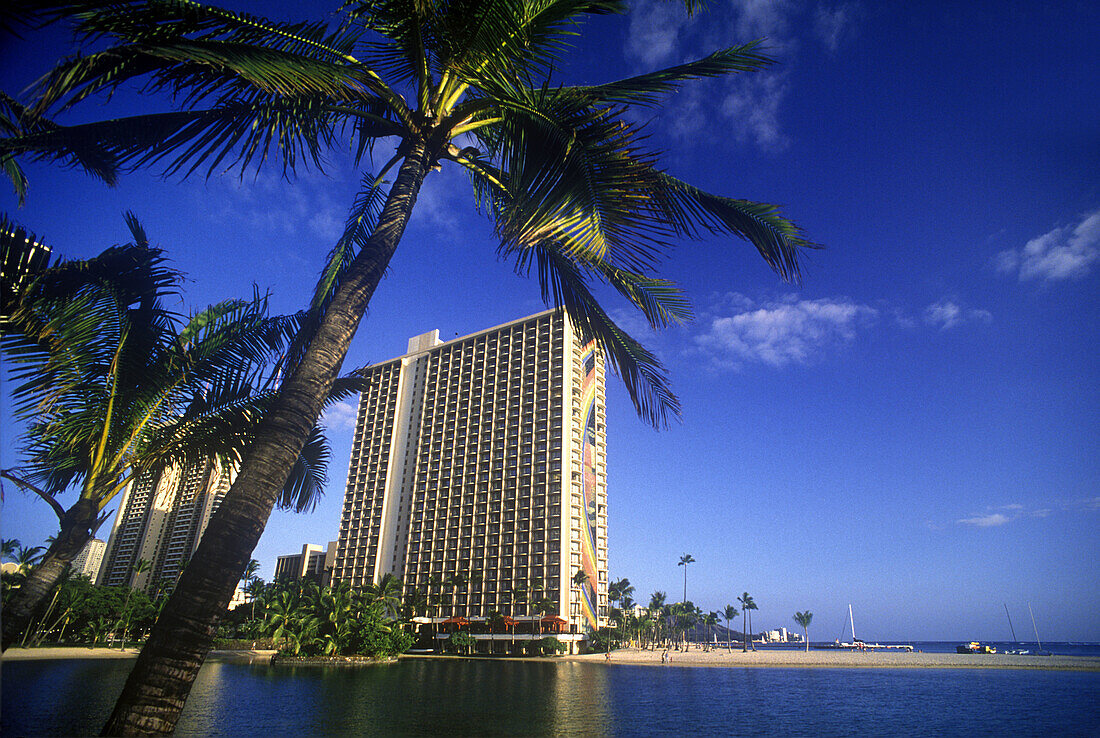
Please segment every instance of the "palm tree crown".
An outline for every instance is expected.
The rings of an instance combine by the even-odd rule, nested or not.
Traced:
[[[65,61],[39,83],[34,105],[7,110],[16,134],[0,144],[0,154],[11,167],[17,155],[62,160],[113,183],[119,170],[156,164],[169,173],[216,172],[230,163],[258,166],[277,151],[287,169],[306,161],[320,167],[324,150],[351,131],[358,162],[382,140],[393,140],[394,155],[368,176],[331,264],[346,265],[365,242],[380,214],[382,180],[419,149],[421,176],[445,162],[462,168],[470,178],[477,205],[495,221],[500,257],[513,260],[519,273],[537,272],[545,299],[565,306],[584,332],[596,338],[620,373],[640,414],[652,424],[680,411],[657,359],[614,325],[589,291],[591,278],[613,287],[641,310],[655,328],[690,318],[690,309],[674,285],[651,274],[676,238],[723,232],[747,239],[783,278],[799,277],[798,250],[811,244],[775,207],[706,193],[659,170],[627,108],[650,107],[691,79],[760,70],[772,62],[754,43],[728,48],[671,68],[599,85],[570,86],[551,81],[555,65],[584,16],[625,11],[625,4],[614,0],[537,2],[363,2],[344,5],[344,23],[334,31],[324,24],[283,24],[189,2],[167,3],[131,0],[106,7],[96,2],[61,3],[54,13],[75,19],[78,34],[116,41],[116,46]],[[46,118],[95,95],[146,78],[153,88],[183,92],[181,111],[134,116],[109,123],[59,127]]]
[[[614,324],[593,290],[609,286],[638,308],[654,328],[688,320],[691,309],[675,285],[654,273],[673,241],[716,233],[745,238],[783,279],[798,278],[800,249],[812,244],[775,207],[704,192],[658,168],[656,155],[647,150],[631,107],[652,107],[688,80],[759,70],[772,62],[751,42],[670,68],[598,85],[568,86],[554,79],[555,66],[580,22],[590,15],[625,12],[626,3],[616,0],[462,0],[411,3],[401,0],[346,4],[339,26],[276,23],[182,0],[52,3],[51,13],[74,19],[79,36],[97,44],[91,52],[66,60],[43,79],[29,105],[0,98],[0,131],[12,132],[0,145],[0,161],[18,187],[26,183],[15,159],[34,156],[66,162],[111,181],[125,168],[155,165],[183,174],[265,164],[277,152],[286,170],[307,161],[319,166],[327,149],[350,143],[358,161],[379,152],[380,165],[364,173],[363,186],[317,288],[299,358],[282,382],[278,406],[262,423],[254,446],[134,669],[106,731],[172,730],[187,691],[180,682],[192,679],[211,641],[205,623],[217,617],[223,589],[231,593],[263,529],[280,487],[309,435],[361,319],[398,245],[425,178],[443,164],[460,167],[471,181],[475,204],[494,222],[498,254],[523,274],[536,273],[546,301],[565,308],[581,334],[596,341],[625,384],[638,415],[658,427],[681,412],[657,358]],[[173,111],[72,126],[58,126],[51,118],[67,108],[131,82],[172,94],[181,106]],[[179,685],[180,700],[152,699],[147,685],[163,676]],[[188,653],[186,670],[164,658],[169,648]],[[392,156],[382,155],[382,141],[392,143]]]
[[[184,319],[164,307],[165,298],[177,294],[183,277],[167,267],[164,252],[151,246],[135,216],[126,215],[134,243],[110,248],[91,260],[64,261],[35,275],[19,292],[0,343],[14,387],[14,417],[29,424],[22,441],[20,470],[2,470],[0,474],[46,500],[59,519],[60,531],[44,557],[43,564],[11,604],[4,620],[4,646],[10,645],[27,612],[35,609],[104,519],[103,510],[119,492],[140,475],[213,456],[223,465],[238,464],[263,414],[275,399],[269,371],[302,322],[298,317],[268,317],[266,297],[226,301]],[[323,488],[328,451],[319,427],[314,429],[313,443],[307,445],[283,491],[282,506],[310,509]],[[79,491],[76,503],[66,510],[56,498],[74,486]],[[348,393],[359,384],[343,380],[336,393]]]

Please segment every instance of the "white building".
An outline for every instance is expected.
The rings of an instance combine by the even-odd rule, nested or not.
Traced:
[[[74,575],[85,575],[94,583],[97,579],[104,559],[107,543],[97,538],[92,538],[71,563],[71,570]]]
[[[548,311],[444,343],[435,331],[410,339],[407,354],[365,370],[370,386],[361,395],[333,576],[360,585],[378,582],[387,572],[403,580],[407,593],[415,590],[443,601],[437,620],[465,617],[480,618],[495,610],[515,618],[535,618],[531,601],[550,600],[550,616],[560,616],[577,635],[601,625],[607,613],[607,513],[604,361],[592,342],[584,346],[563,312]],[[574,577],[583,570],[587,582],[577,587]]]
[[[336,555],[337,541],[332,541],[324,548],[315,544],[305,544],[301,553],[279,556],[276,562],[273,581],[291,581],[309,578],[321,584],[327,584],[330,579],[330,573],[334,565]]]

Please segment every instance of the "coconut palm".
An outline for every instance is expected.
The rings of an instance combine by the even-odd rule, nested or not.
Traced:
[[[316,311],[301,361],[282,383],[280,410],[267,418],[256,444],[194,558],[199,565],[182,580],[138,663],[107,729],[171,730],[210,641],[222,591],[231,590],[267,519],[282,481],[305,439],[379,281],[390,263],[425,178],[441,165],[459,166],[470,176],[479,206],[494,220],[502,257],[514,259],[519,272],[537,271],[546,300],[566,308],[583,336],[594,338],[623,379],[639,415],[658,426],[680,413],[658,360],[613,323],[590,291],[590,279],[610,285],[638,307],[655,328],[684,320],[690,312],[674,286],[651,273],[673,239],[720,232],[746,238],[785,279],[798,276],[798,250],[809,243],[774,207],[708,194],[663,172],[643,146],[631,106],[653,106],[688,80],[761,69],[771,62],[752,44],[717,51],[703,59],[620,81],[588,86],[564,86],[550,76],[578,22],[593,14],[625,11],[625,4],[614,0],[383,2],[347,4],[338,29],[319,24],[279,24],[193,3],[77,2],[63,7],[85,37],[107,46],[65,62],[43,80],[33,106],[18,118],[18,134],[0,152],[10,173],[15,156],[59,159],[112,179],[119,168],[160,164],[169,172],[221,171],[229,164],[262,164],[276,148],[288,169],[306,160],[319,164],[324,150],[350,131],[359,160],[384,138],[396,141],[395,155],[368,176],[326,273],[335,289]],[[46,116],[131,81],[179,93],[179,112],[58,128]],[[180,677],[172,698],[164,698],[169,671]],[[389,176],[393,183],[384,195],[380,184]]]
[[[717,611],[710,611],[705,617],[705,622],[707,626],[707,636],[708,646],[712,639],[713,627],[719,624],[720,618],[721,617]]]
[[[135,583],[142,574],[148,571],[152,568],[152,563],[144,558],[138,558],[131,567],[131,574],[130,585],[127,589],[127,595],[124,603],[123,610],[125,614],[125,621],[122,631],[122,647],[125,647],[126,636],[129,625],[130,616],[129,605],[131,596],[135,587]]]
[[[758,608],[752,597],[748,592],[744,592],[743,595],[737,598],[742,608],[743,619],[744,639],[744,646],[743,651],[747,651],[749,647],[749,643],[751,639],[751,620],[745,626],[745,617],[751,617],[750,611]],[[755,645],[752,649],[755,650]]]
[[[747,652],[748,648],[748,642],[749,634],[746,620],[748,615],[748,611],[752,602],[752,597],[748,592],[744,592],[743,595],[737,598],[742,610],[743,624],[743,652]]]
[[[6,560],[14,560],[16,553],[22,545],[19,539],[0,539],[0,557]]]
[[[29,424],[23,438],[21,471],[4,470],[2,475],[39,495],[56,513],[61,528],[43,559],[5,611],[2,647],[7,647],[53,590],[61,575],[105,519],[104,508],[127,485],[143,474],[154,474],[166,466],[214,456],[223,465],[237,463],[275,395],[270,370],[301,323],[301,317],[267,317],[267,298],[227,301],[203,310],[185,321],[164,307],[164,299],[177,293],[183,277],[168,268],[162,251],[152,247],[134,215],[126,214],[134,243],[108,249],[94,259],[63,262],[38,274],[21,290],[1,343],[13,380],[14,417]],[[323,488],[328,449],[320,428],[316,426],[278,500],[282,506],[310,509]],[[79,488],[77,501],[66,510],[56,497],[75,485]],[[337,396],[358,388],[359,380],[338,383]]]
[[[580,594],[580,597],[583,597],[583,590],[590,585],[590,577],[584,569],[578,569],[574,574],[571,580],[573,586],[577,589]]]
[[[396,619],[400,610],[402,585],[402,581],[391,573],[385,573],[376,585],[372,585],[367,588],[368,594],[381,605],[384,615],[391,619]]]
[[[730,627],[730,622],[738,616],[738,611],[734,606],[727,604],[722,612],[723,617],[727,620],[727,651],[731,653],[732,649],[731,643],[732,641],[732,631]]]
[[[17,545],[13,555],[13,561],[17,564],[19,572],[25,574],[29,572],[41,562],[44,556],[45,549],[40,546],[29,547],[21,545]]]
[[[557,602],[547,597],[541,597],[535,604],[536,613],[539,617],[538,622],[538,633],[541,639],[542,633],[542,618],[547,616],[556,612],[557,608]]]
[[[678,566],[684,566],[684,596],[683,601],[687,602],[687,576],[688,566],[695,561],[691,554],[685,554],[681,556]]]
[[[654,638],[655,642],[660,640],[660,628],[664,621],[664,611],[666,600],[666,593],[661,591],[656,591],[651,594],[651,598],[648,607],[650,614],[654,619],[655,625],[655,631]]]
[[[472,604],[472,598],[475,591],[480,594],[485,575],[479,570],[473,570],[468,572],[467,576],[466,599],[466,608],[467,616],[472,616],[474,612]]]
[[[793,618],[798,625],[803,628],[807,653],[809,650],[808,627],[812,621],[813,613],[809,611],[799,611],[794,614]]]
[[[249,560],[243,573],[242,580],[246,587],[252,580],[256,578],[261,566],[260,562],[254,558]]]

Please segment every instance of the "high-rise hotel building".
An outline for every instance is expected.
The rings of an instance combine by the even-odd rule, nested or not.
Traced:
[[[102,585],[123,585],[143,589],[149,592],[174,586],[185,565],[197,548],[207,524],[231,485],[236,472],[222,470],[212,459],[182,467],[174,464],[158,474],[146,473],[125,487],[110,536],[98,583]],[[133,568],[140,558],[150,565],[146,572],[135,573]]]
[[[607,512],[604,360],[593,344],[584,345],[563,311],[549,311],[453,340],[439,341],[438,330],[410,339],[407,354],[364,370],[370,384],[361,394],[333,576],[359,586],[376,582],[389,572],[404,581],[405,591],[443,597],[439,617],[483,617],[495,610],[510,616],[532,616],[538,601],[550,600],[550,611],[580,630],[595,629],[607,613]]]

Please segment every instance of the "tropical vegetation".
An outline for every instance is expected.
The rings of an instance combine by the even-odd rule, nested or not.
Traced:
[[[471,179],[476,205],[494,221],[501,257],[513,260],[520,274],[537,273],[546,301],[565,308],[582,334],[595,339],[618,372],[640,416],[659,427],[680,412],[658,360],[617,326],[596,300],[592,282],[611,287],[637,307],[654,328],[689,319],[689,307],[673,284],[653,273],[674,239],[720,233],[746,239],[783,278],[798,277],[800,248],[810,245],[776,207],[707,193],[659,169],[656,154],[646,151],[634,107],[653,107],[688,80],[760,70],[772,62],[751,42],[667,69],[598,85],[568,86],[553,78],[555,67],[580,22],[590,15],[625,12],[626,3],[613,0],[562,0],[347,3],[335,24],[276,23],[190,2],[131,2],[59,2],[53,12],[74,20],[79,36],[95,46],[63,62],[41,82],[29,106],[7,101],[6,128],[15,132],[0,148],[0,159],[22,193],[27,182],[16,161],[21,156],[70,162],[110,182],[125,168],[160,164],[167,172],[222,171],[229,165],[260,165],[280,154],[284,170],[322,162],[323,152],[349,133],[358,163],[387,139],[396,143],[379,168],[365,174],[361,191],[325,272],[325,299],[314,306],[300,362],[284,375],[278,404],[258,428],[256,442],[136,666],[106,731],[171,731],[213,635],[212,625],[241,574],[328,393],[360,320],[398,245],[425,178],[442,165],[460,167]],[[89,124],[58,127],[49,116],[130,82],[173,94],[180,110]]]
[[[302,323],[302,316],[268,317],[266,296],[255,295],[249,300],[228,300],[184,318],[165,307],[167,299],[179,294],[183,276],[169,267],[163,250],[153,247],[135,216],[125,217],[134,242],[109,248],[93,259],[62,261],[30,276],[15,294],[0,343],[9,377],[13,380],[13,419],[26,425],[21,440],[19,468],[0,470],[2,476],[44,500],[58,518],[59,531],[3,615],[3,648],[7,648],[48,599],[67,568],[106,518],[105,508],[130,482],[174,464],[184,465],[213,457],[223,468],[238,465],[260,422],[275,398],[274,380],[286,367],[287,352]],[[277,500],[281,506],[309,510],[323,490],[328,456],[327,440],[316,424]],[[16,240],[22,232],[5,218],[0,221],[0,241]],[[332,401],[359,388],[359,380],[344,380],[334,385]],[[58,499],[75,487],[78,499],[67,508]]]
[[[808,628],[812,621],[813,613],[809,611],[799,611],[794,614],[793,618],[798,625],[803,629],[805,643],[807,652],[809,651],[809,647]]]

